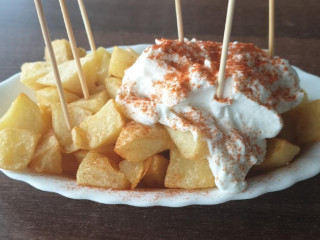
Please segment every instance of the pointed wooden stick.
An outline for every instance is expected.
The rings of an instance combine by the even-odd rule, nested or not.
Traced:
[[[85,6],[83,0],[78,0],[78,2],[80,10],[85,27],[86,31],[90,46],[92,52],[94,52],[96,49],[96,47],[90,24],[87,14]]]
[[[58,92],[64,116],[68,130],[71,131],[72,127],[68,110],[68,107],[65,98],[64,91],[62,85],[60,76],[54,52],[52,45],[50,36],[46,20],[45,18],[41,0],[34,0],[42,32],[46,47],[47,47],[52,67],[56,82]]]
[[[180,0],[175,0],[176,16],[177,20],[177,24],[178,32],[179,42],[183,42],[184,40],[184,35],[183,24],[181,8]]]
[[[223,97],[223,93],[224,87],[226,62],[227,62],[228,49],[229,45],[231,32],[232,28],[232,24],[234,12],[235,0],[229,0],[227,13],[225,27],[223,42],[221,55],[219,72],[218,77],[218,82],[217,95],[218,99]]]
[[[274,9],[274,0],[269,0],[269,49],[268,54],[270,58],[273,58],[274,54]]]
[[[62,13],[67,32],[68,36],[70,42],[73,55],[74,59],[76,63],[77,68],[80,81],[82,89],[84,96],[85,100],[89,98],[89,92],[86,80],[84,76],[82,67],[79,56],[75,39],[70,20],[69,15],[67,10],[66,5],[64,0],[59,0]]]

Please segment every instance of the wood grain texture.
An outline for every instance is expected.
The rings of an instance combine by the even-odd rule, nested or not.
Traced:
[[[192,206],[181,208],[166,208],[162,207],[140,208],[118,205],[103,205],[88,201],[71,200],[55,194],[38,191],[26,184],[12,180],[0,173],[0,239],[196,239],[295,239],[320,239],[320,175],[299,183],[284,191],[266,194],[253,200],[234,201],[214,206]],[[85,2],[97,46],[109,46],[125,44],[150,43],[159,37],[177,38],[174,0],[142,0],[138,1],[122,0],[87,0]],[[288,59],[293,64],[313,74],[320,75],[320,4],[318,0],[276,1],[275,54]],[[0,0],[0,81],[19,71],[22,62],[42,59],[44,46],[33,2],[24,0]],[[181,0],[182,6],[185,36],[206,40],[222,41],[227,1],[219,0]],[[268,45],[268,1],[245,0],[237,2],[231,41],[253,42],[266,49]],[[43,1],[52,39],[67,37],[60,10],[58,1]],[[78,45],[90,49],[78,6],[76,1],[67,1],[71,19]]]

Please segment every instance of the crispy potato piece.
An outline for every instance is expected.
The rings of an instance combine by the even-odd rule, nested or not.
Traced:
[[[109,67],[110,63],[111,55],[105,48],[100,47],[96,50],[95,54],[97,55],[97,59],[98,65],[97,63],[98,68],[97,73],[97,81],[98,85],[104,85],[105,78],[107,77],[109,71]]]
[[[50,108],[51,104],[54,103],[60,103],[60,100],[58,92],[56,88],[54,87],[47,87],[40,90],[36,91],[36,98],[39,104],[43,105]],[[64,89],[65,98],[67,103],[69,103],[77,100],[81,98],[77,95],[69,91],[65,90]]]
[[[287,141],[283,139],[277,138],[267,139],[267,151],[265,159],[262,164],[254,166],[253,165],[252,171],[255,172],[266,172],[287,165],[300,151],[300,147],[296,145],[292,144]]]
[[[125,123],[125,121],[119,110],[119,109],[114,100],[109,100],[96,114],[87,118],[77,127],[72,130],[72,136],[74,140],[76,145],[80,148],[86,150],[90,150],[100,148],[107,145],[115,143]]]
[[[214,177],[212,173],[207,159],[201,159],[196,161],[187,159],[183,157],[179,150],[175,148],[170,150],[170,160],[165,179],[165,187],[172,188],[195,189],[206,188],[210,188],[215,186]]]
[[[90,95],[89,99],[80,99],[69,104],[69,106],[73,107],[74,106],[80,107],[93,113],[94,114],[100,110],[106,103],[108,101],[108,97],[106,92],[105,91],[101,91],[101,92],[91,95]]]
[[[60,64],[68,61],[74,59],[70,43],[65,39],[58,39],[53,41],[52,40],[52,44],[57,64]],[[80,58],[86,56],[86,50],[82,48],[78,48],[78,53]],[[45,60],[50,63],[50,59],[49,54],[47,50],[47,48],[45,48]]]
[[[75,61],[74,60],[70,60],[59,65],[59,70],[63,87],[63,88],[80,96],[83,96],[81,85],[78,74]],[[95,54],[89,54],[82,58],[81,59],[81,63],[84,75],[90,92],[93,92],[95,88],[96,78],[96,64],[97,60],[96,59]],[[48,86],[55,87],[56,83],[53,72],[53,70],[46,75],[38,79],[36,82],[43,85]]]
[[[11,170],[16,170],[26,168],[30,162],[34,153],[37,144],[41,136],[41,135],[33,131],[24,129],[7,128],[0,131],[0,168]]]
[[[109,75],[114,76],[119,78],[123,78],[124,74],[124,71],[128,68],[136,61],[137,57],[136,55],[131,52],[127,51],[116,46],[113,49],[113,51],[111,57],[109,69]]]
[[[6,128],[14,128],[25,129],[33,131],[39,134],[42,134],[44,129],[44,125],[40,109],[39,108],[36,103],[33,102],[28,96],[23,93],[21,93],[14,101],[9,109],[6,113],[0,120],[0,130]]]
[[[149,157],[170,148],[171,142],[169,137],[163,126],[158,124],[154,126],[150,127],[134,121],[131,121],[124,126],[116,143],[115,152],[125,159],[131,162],[137,162],[145,160]]]
[[[28,87],[33,90],[38,90],[45,87],[45,86],[36,82],[38,79],[44,76],[49,73],[52,69],[51,64],[47,62],[42,62],[38,61],[40,62],[35,62],[25,63],[21,66],[21,70],[20,81],[22,83]]]
[[[51,106],[50,108],[42,105],[40,103],[39,107],[40,109],[43,122],[44,126],[43,124],[43,132],[45,133],[49,131],[52,127],[52,121]]]
[[[53,41],[52,40],[52,45],[54,52],[57,64],[60,64],[68,61],[73,59],[73,56],[70,44],[66,39],[58,39]],[[46,47],[45,48],[45,59],[47,62],[51,62],[50,61],[49,53]]]
[[[70,153],[75,151],[79,149],[73,142],[71,133],[68,129],[65,121],[61,105],[60,103],[56,103],[51,105],[52,113],[52,125],[55,133],[60,144],[62,148],[62,152],[66,153]],[[92,114],[91,112],[76,106],[70,106],[69,108],[69,112],[72,126],[74,127],[79,125],[82,121]]]
[[[82,58],[86,56],[87,54],[86,50],[84,48],[78,47],[78,53],[80,58]]]
[[[119,163],[119,167],[120,171],[124,173],[127,178],[131,183],[131,189],[135,189],[136,187],[139,183],[146,173],[150,165],[152,159],[148,159],[142,162],[130,162],[126,160],[124,160]]]
[[[106,90],[108,94],[108,95],[111,99],[115,99],[118,91],[121,86],[122,82],[122,79],[115,77],[107,77],[105,80],[105,84]]]
[[[114,169],[110,163],[109,159],[103,155],[98,153],[94,151],[90,151],[83,160],[80,165],[77,174],[77,183],[81,185],[86,185],[106,188],[121,189],[130,189],[130,183],[127,179],[124,174],[116,169]]]
[[[163,188],[166,174],[169,162],[169,160],[163,156],[158,154],[149,158],[147,158],[151,160],[150,166],[146,172],[145,176],[142,178],[141,182],[142,182],[144,186],[148,187],[159,188]]]
[[[189,132],[184,132],[167,127],[166,128],[172,140],[176,145],[179,150],[184,157],[192,160],[196,160],[205,158],[209,155],[209,151],[208,146],[206,141],[202,140],[200,134],[198,134],[198,136],[196,140],[194,138],[192,133],[188,131]]]
[[[301,103],[296,107],[287,112],[283,113],[281,116],[283,120],[283,128],[278,136],[278,137],[286,140],[293,143],[297,143],[296,138],[296,130],[298,119],[300,116],[300,112],[299,110],[305,106],[308,102],[308,97],[306,92],[304,90],[304,97]]]
[[[302,145],[315,142],[320,140],[320,100],[316,100],[311,102],[310,102],[301,107],[298,111],[297,125],[296,128],[295,137],[295,141],[298,145]]]
[[[58,174],[62,173],[62,161],[59,143],[54,133],[53,129],[51,129],[51,130],[41,137],[41,138],[37,146],[33,157],[28,167],[36,171],[41,173],[43,172],[47,173]]]

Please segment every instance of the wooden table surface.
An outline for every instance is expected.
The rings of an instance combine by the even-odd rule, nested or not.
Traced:
[[[104,205],[89,201],[71,200],[56,194],[39,191],[24,183],[12,180],[0,173],[0,239],[196,239],[320,239],[320,175],[299,183],[284,191],[271,193],[250,200],[234,201],[214,206],[190,206],[182,208],[171,208],[159,207],[141,208],[119,205]],[[174,0],[142,0],[138,1],[122,0],[85,0],[97,46],[109,46],[125,44],[152,43],[156,37],[177,38],[176,30]],[[320,75],[320,4],[318,0],[282,0],[276,2],[276,33],[275,48],[276,54],[288,59],[293,64],[313,74]],[[18,72],[22,63],[42,59],[44,46],[33,2],[24,0],[0,0],[0,82]],[[181,0],[186,37],[207,40],[222,41],[227,0]],[[245,0],[237,2],[232,33],[232,40],[255,43],[263,48],[267,48],[268,1]],[[67,37],[57,1],[45,1],[44,5],[52,39]],[[78,45],[88,49],[89,47],[76,1],[67,1]]]

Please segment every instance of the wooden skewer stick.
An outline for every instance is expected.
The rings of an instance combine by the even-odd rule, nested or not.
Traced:
[[[85,27],[86,31],[90,46],[92,52],[94,52],[96,49],[96,47],[90,24],[87,14],[85,6],[83,0],[78,0],[78,2],[80,10]]]
[[[89,92],[86,80],[85,79],[79,56],[75,39],[70,20],[69,15],[67,10],[66,5],[64,0],[59,0],[62,13],[67,32],[68,36],[70,42],[73,55],[74,59],[76,63],[77,68],[80,81],[82,89],[84,96],[85,100],[89,98]]]
[[[269,49],[268,54],[270,58],[273,58],[274,54],[274,20],[275,22],[274,15],[274,0],[269,0]]]
[[[176,16],[177,20],[177,24],[178,32],[179,42],[183,42],[184,41],[184,37],[183,22],[182,18],[181,7],[180,0],[175,0]]]
[[[227,15],[226,19],[224,35],[222,49],[221,55],[219,72],[218,77],[218,81],[217,96],[218,98],[222,98],[223,96],[225,72],[226,65],[228,52],[229,42],[230,42],[230,38],[232,27],[233,16],[234,14],[235,0],[229,0],[228,5]]]
[[[54,52],[52,45],[50,36],[46,20],[45,18],[41,0],[34,0],[35,5],[41,28],[46,47],[47,47],[52,67],[56,82],[58,92],[64,116],[68,130],[71,131],[72,127],[69,114],[68,108],[65,97],[58,68]]]

